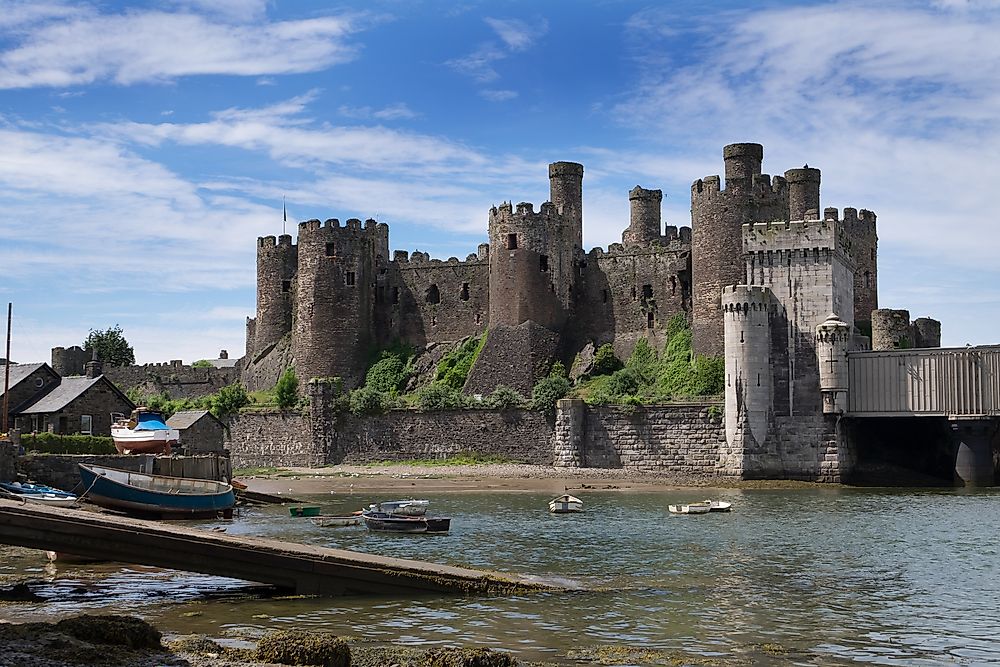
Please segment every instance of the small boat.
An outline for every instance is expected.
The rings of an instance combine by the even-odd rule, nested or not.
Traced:
[[[190,518],[202,516],[215,516],[220,512],[229,513],[236,502],[232,486],[227,483],[209,480],[154,475],[79,463],[80,473],[87,498],[99,506],[122,511],[157,515],[173,518]]]
[[[565,494],[549,501],[548,508],[550,513],[562,513],[581,512],[583,509],[583,501],[569,494]]]
[[[701,514],[708,513],[711,508],[710,502],[695,502],[695,503],[671,505],[667,506],[670,512],[676,514]]]
[[[715,500],[708,500],[704,501],[709,504],[711,512],[727,512],[731,511],[732,503],[727,501]]]
[[[315,517],[320,515],[321,508],[318,506],[293,506],[288,508],[291,517]]]
[[[326,516],[322,515],[311,518],[312,523],[320,527],[337,527],[356,526],[362,524],[362,518],[360,514],[353,514],[351,515],[338,516],[330,515]]]
[[[28,483],[12,482],[8,483],[0,483],[0,487],[8,496],[25,501],[47,506],[60,507],[70,507],[76,505],[79,500],[78,496],[65,491],[44,485]]]
[[[436,534],[444,534],[449,532],[451,519],[446,517],[409,516],[369,510],[364,510],[360,516],[369,530],[381,532]]]
[[[370,504],[366,510],[386,513],[401,516],[421,516],[425,515],[429,504],[429,500],[405,499],[407,500],[384,501],[377,503]]]
[[[118,452],[124,454],[136,453],[149,454],[162,453],[169,454],[172,446],[177,445],[180,439],[179,431],[166,425],[161,413],[145,407],[137,407],[127,419],[117,414],[111,428],[111,435]]]

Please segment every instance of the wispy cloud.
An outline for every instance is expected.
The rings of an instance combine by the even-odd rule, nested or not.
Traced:
[[[338,112],[343,116],[354,119],[366,119],[387,120],[410,119],[417,117],[418,114],[413,111],[404,103],[398,103],[380,109],[376,109],[368,106],[357,107],[343,106],[339,107]]]
[[[239,21],[232,20],[232,12],[204,15],[189,12],[133,11],[117,14],[99,14],[51,4],[32,12],[17,2],[6,27],[18,27],[7,36],[13,45],[0,53],[0,88],[61,87],[108,81],[127,86],[140,82],[163,82],[190,75],[221,74],[256,76],[317,71],[353,59],[357,49],[349,38],[366,27],[367,17],[357,14],[332,15],[300,20],[244,22],[248,18],[259,15],[260,11],[240,12]],[[188,4],[236,9],[239,3],[201,2]],[[0,29],[5,27],[4,19],[0,19]]]
[[[520,94],[516,91],[510,90],[503,90],[488,89],[480,91],[480,95],[484,98],[490,101],[499,102],[506,101],[517,98]]]
[[[533,25],[518,19],[500,19],[488,17],[483,20],[494,30],[501,42],[488,41],[481,44],[469,54],[447,61],[447,65],[459,73],[469,76],[479,83],[488,83],[501,78],[494,65],[516,53],[528,50],[548,31],[548,21],[541,19]]]

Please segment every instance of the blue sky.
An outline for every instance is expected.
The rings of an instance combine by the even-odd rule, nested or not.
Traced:
[[[390,224],[392,249],[423,250],[436,257],[464,256],[485,240],[488,206],[504,200],[542,202],[548,197],[547,162],[570,160],[584,163],[585,246],[615,243],[628,219],[627,191],[636,184],[664,190],[664,222],[689,226],[690,182],[722,171],[721,149],[725,143],[751,141],[765,145],[764,172],[777,174],[806,163],[823,171],[822,206],[869,208],[879,215],[880,305],[942,320],[945,345],[1000,343],[1000,236],[994,223],[1000,141],[1000,1],[860,2],[501,2],[182,0],[141,3],[0,0],[0,261],[5,270],[0,299],[15,302],[11,359],[22,362],[48,360],[51,346],[81,344],[89,330],[121,325],[140,363],[214,358],[220,349],[242,356],[246,318],[255,312],[255,238],[282,231],[282,196],[286,197],[290,232],[298,219],[372,217]]]

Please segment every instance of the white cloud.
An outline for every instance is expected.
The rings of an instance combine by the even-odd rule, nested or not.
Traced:
[[[506,101],[517,98],[519,95],[517,91],[509,90],[502,90],[489,89],[480,91],[480,95],[487,100],[498,102]]]
[[[33,24],[30,31],[16,34],[16,45],[0,53],[0,88],[59,87],[110,81],[124,85],[146,82],[162,82],[189,75],[216,74],[255,76],[317,71],[353,59],[356,50],[349,37],[363,28],[364,19],[358,15],[326,16],[308,19],[266,23],[234,23],[190,13],[169,13],[157,11],[132,11],[114,15],[81,14]],[[53,18],[52,14],[34,19]]]
[[[411,119],[417,117],[417,114],[413,111],[404,103],[398,103],[379,109],[375,109],[369,106],[353,107],[343,105],[337,110],[341,115],[349,118],[360,119],[392,120],[405,119]]]
[[[499,78],[499,73],[494,69],[493,64],[506,57],[507,53],[492,44],[488,43],[480,46],[473,52],[465,56],[447,61],[446,65],[458,72],[468,76],[481,83],[486,83]]]
[[[508,48],[513,51],[523,51],[529,48],[542,36],[548,32],[548,22],[542,18],[536,25],[517,19],[499,19],[488,17],[483,20],[493,29]]]

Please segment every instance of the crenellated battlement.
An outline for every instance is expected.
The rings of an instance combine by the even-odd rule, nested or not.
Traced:
[[[459,267],[473,265],[482,265],[488,260],[488,256],[482,257],[476,253],[469,253],[464,260],[454,256],[445,259],[433,258],[427,253],[419,251],[410,252],[403,250],[395,250],[393,256],[393,262],[402,269],[413,269],[431,267],[443,267],[448,266]]]
[[[743,245],[745,253],[760,253],[777,252],[784,253],[830,251],[850,257],[851,247],[850,229],[841,221],[826,219],[824,220],[804,220],[785,222],[760,222],[742,225]]]
[[[772,293],[769,287],[754,285],[730,285],[722,288],[721,302],[724,313],[730,316],[755,312],[769,312],[774,306],[774,301]]]

